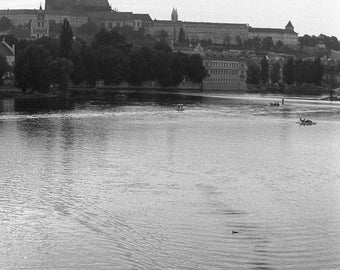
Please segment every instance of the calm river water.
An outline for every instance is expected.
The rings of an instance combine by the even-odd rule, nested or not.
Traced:
[[[307,269],[340,269],[340,106],[288,103],[278,108],[268,107],[268,102],[260,100],[199,98],[170,95],[111,95],[100,94],[64,103],[38,100],[22,101],[0,100],[0,240],[0,269]],[[318,123],[314,126],[300,126],[296,122],[299,117],[311,118]],[[176,112],[175,103],[185,103],[185,112]]]

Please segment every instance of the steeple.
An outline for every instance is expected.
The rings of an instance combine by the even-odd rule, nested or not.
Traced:
[[[173,8],[171,15],[171,21],[176,22],[178,21],[178,14],[177,9]]]
[[[291,22],[292,21],[289,21],[285,28],[286,30],[290,31],[294,31],[294,27]]]

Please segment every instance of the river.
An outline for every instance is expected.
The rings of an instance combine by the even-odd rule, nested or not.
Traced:
[[[82,97],[66,102],[53,100],[0,100],[0,205],[0,269],[269,269],[340,269],[340,107],[327,104],[290,103],[274,108],[261,99],[213,98],[176,95],[136,94],[117,95],[100,93]],[[310,118],[318,123],[313,126],[301,126],[295,122],[300,118]],[[176,103],[184,103],[185,112],[176,112]]]

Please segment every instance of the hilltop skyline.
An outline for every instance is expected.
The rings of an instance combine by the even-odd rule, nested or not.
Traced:
[[[142,4],[139,0],[132,0],[127,3],[123,0],[109,1],[112,7],[122,11],[131,11],[135,13],[148,13],[154,19],[169,19],[172,8],[177,7],[180,20],[189,21],[219,22],[242,23],[248,23],[251,27],[276,28],[283,28],[289,20],[292,21],[296,31],[301,36],[305,34],[312,35],[324,34],[330,36],[335,36],[340,40],[340,20],[336,13],[340,10],[340,1],[334,0],[302,0],[298,1],[290,0],[283,1],[275,0],[270,1],[270,6],[266,0],[245,0],[236,3],[231,0],[216,0],[210,4],[202,0],[196,0],[194,6],[187,0],[174,0],[170,3],[163,0],[144,0]],[[0,3],[0,9],[38,9],[41,2],[44,9],[44,1],[34,0],[17,0],[13,2]]]

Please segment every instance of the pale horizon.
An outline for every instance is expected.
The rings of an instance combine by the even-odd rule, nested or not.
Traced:
[[[298,0],[300,1],[290,0],[283,1],[275,0],[270,1],[262,0],[244,0],[237,2],[229,0],[216,0],[210,3],[202,0],[191,1],[183,0],[173,0],[171,3],[160,0],[144,0],[142,4],[139,0],[132,0],[127,3],[123,0],[113,1],[109,1],[113,9],[121,11],[130,11],[136,13],[149,13],[152,19],[166,20],[170,19],[170,15],[173,7],[177,8],[179,15],[179,20],[188,21],[210,22],[223,23],[243,23],[248,24],[253,27],[270,28],[284,28],[288,21],[292,22],[297,33],[301,36],[305,34],[312,35],[317,35],[324,34],[328,36],[335,36],[340,40],[340,19],[337,13],[340,9],[340,1],[334,0]],[[17,0],[13,2],[0,3],[0,9],[38,9],[41,2],[44,8],[44,1],[34,0]]]

